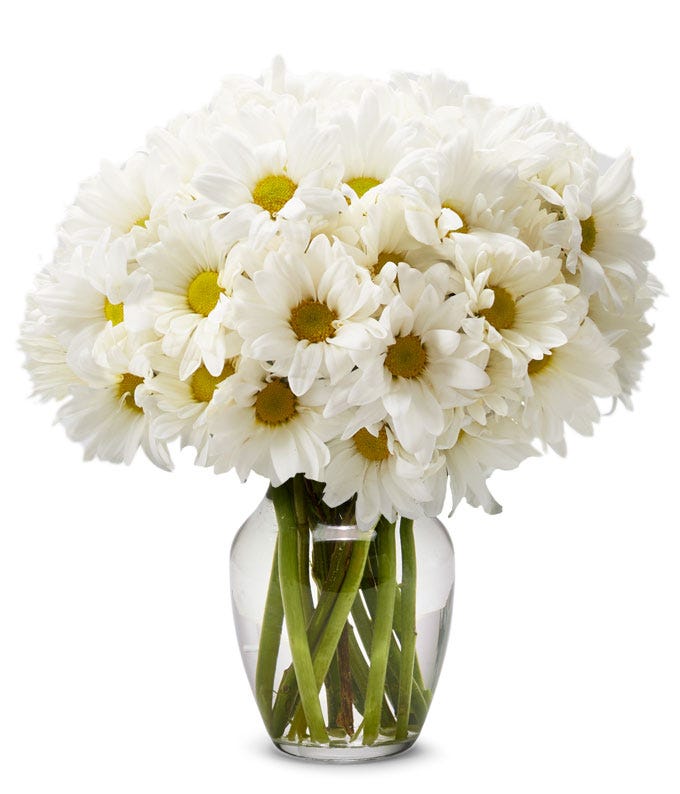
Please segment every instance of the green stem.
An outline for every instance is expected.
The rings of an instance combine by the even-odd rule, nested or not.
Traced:
[[[307,628],[307,635],[309,647],[315,649],[336,600],[337,593],[346,574],[351,548],[350,542],[342,542],[336,544],[328,566],[328,574],[319,595],[317,606],[312,615]],[[282,735],[287,724],[293,716],[298,699],[298,688],[294,666],[291,666],[284,672],[277,693],[273,709],[271,725],[271,735],[276,738]]]
[[[292,493],[298,532],[298,576],[300,584],[305,622],[309,622],[314,606],[309,572],[310,564],[309,556],[310,546],[310,533],[306,507],[304,480],[303,475],[296,475],[292,482]]]
[[[319,743],[328,743],[328,737],[319,700],[311,654],[307,635],[302,593],[298,573],[298,535],[296,518],[287,487],[284,485],[271,490],[279,526],[278,564],[282,601],[295,675],[302,705],[309,728],[311,741]]]
[[[310,530],[307,515],[307,508],[305,498],[304,476],[299,474],[288,483],[293,501],[297,524],[298,534],[298,577],[300,584],[304,617],[307,626],[309,622],[314,608],[314,603],[310,579]],[[295,722],[291,724],[291,728],[301,738],[306,733],[306,722],[303,709],[299,709]]]
[[[376,548],[378,560],[377,583],[377,601],[370,655],[370,668],[365,703],[363,738],[363,744],[368,745],[373,744],[378,738],[383,697],[392,630],[396,584],[396,554],[394,525],[381,520],[377,528]]]
[[[412,694],[416,644],[416,579],[417,575],[415,542],[412,519],[400,518],[400,539],[402,563],[401,602],[401,658],[395,739],[400,741],[407,737]]]
[[[320,603],[325,594],[334,598],[333,605],[327,620],[318,637],[318,643],[310,642],[313,652],[313,667],[318,692],[320,690],[327,675],[360,585],[363,577],[370,539],[341,542],[337,546],[350,545],[350,558],[346,573],[340,582],[330,576],[325,583],[333,589],[323,590],[320,596]],[[275,703],[275,726],[278,727],[276,708]],[[318,606],[313,617],[313,622],[319,610]]]
[[[432,698],[432,694],[430,690],[426,688],[420,666],[417,651],[414,661],[414,673],[413,671],[414,686],[418,687],[422,693],[428,705],[430,704]],[[395,605],[395,610],[401,615],[401,592],[398,587],[396,594]],[[402,644],[401,627],[399,623],[395,622],[395,635],[400,645]]]
[[[352,609],[352,616],[363,645],[366,649],[370,649],[372,645],[373,629],[373,621],[377,611],[375,593],[375,588],[363,591],[367,607],[358,597]],[[398,701],[399,676],[401,652],[393,635],[390,640],[390,646],[386,680],[386,691],[390,700],[396,709]],[[412,696],[412,709],[417,723],[422,725],[427,715],[429,700],[414,677]]]
[[[341,637],[342,633],[362,580],[367,557],[370,539],[349,541],[351,548],[351,554],[348,569],[337,594],[332,610],[314,653],[314,669],[318,689],[322,686]]]
[[[324,588],[324,583],[327,579],[330,568],[330,563],[337,544],[333,542],[314,542],[312,546],[312,575],[318,589],[318,597],[321,598]],[[338,716],[340,712],[340,673],[337,658],[332,663],[325,681],[325,689],[327,705],[328,723],[329,728],[338,726]]]
[[[270,729],[272,714],[272,697],[276,666],[280,644],[283,621],[283,607],[280,588],[278,566],[278,540],[275,546],[272,567],[266,599],[258,651],[255,680],[256,700],[263,719],[268,730]]]
[[[354,702],[354,706],[359,713],[363,716],[365,709],[365,697],[368,681],[369,668],[353,629],[350,624],[349,629],[350,662],[352,677]],[[395,723],[387,698],[383,695],[382,714],[382,724],[385,726],[393,726]]]
[[[387,677],[390,696],[396,707],[401,651],[401,629],[400,625],[401,605],[401,593],[398,586],[395,591],[395,619],[393,623],[393,635],[391,643]],[[423,725],[432,697],[431,692],[425,687],[417,655],[414,663],[413,710],[418,724]],[[376,611],[376,579],[377,561],[374,554],[372,559],[370,555],[367,567],[368,574],[366,579],[373,584],[363,591],[369,616],[371,622]]]
[[[341,687],[340,668],[337,653],[332,662],[325,680],[325,686],[328,717],[328,728],[334,728],[341,727]]]
[[[340,706],[336,719],[336,724],[345,730],[348,735],[352,735],[354,731],[353,708],[353,693],[351,667],[351,658],[349,640],[349,625],[345,622],[333,662],[338,673]]]

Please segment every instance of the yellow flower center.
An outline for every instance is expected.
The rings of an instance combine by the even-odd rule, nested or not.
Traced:
[[[148,213],[147,215],[136,220],[134,222],[131,227],[131,231],[135,227],[146,228],[147,224],[150,219]]]
[[[442,202],[442,208],[448,209],[456,213],[459,217],[461,221],[462,225],[457,229],[452,231],[454,233],[468,233],[470,229],[468,222],[464,214],[457,208],[453,202],[449,201]]]
[[[124,307],[123,303],[112,304],[107,298],[105,298],[104,307],[104,315],[107,320],[111,322],[114,327],[124,321]]]
[[[378,436],[374,436],[365,428],[360,429],[352,438],[356,450],[365,458],[370,461],[379,462],[387,459],[390,455],[387,442],[387,435],[384,425],[380,430]]]
[[[117,393],[118,399],[123,402],[124,407],[137,412],[142,413],[143,409],[136,404],[134,396],[136,388],[144,382],[144,378],[130,373],[124,373],[121,378],[118,384]]]
[[[371,273],[373,277],[377,276],[381,271],[386,263],[397,263],[405,261],[404,254],[396,252],[388,252],[381,252],[378,256],[376,263],[371,268]]]
[[[508,291],[501,287],[491,287],[494,294],[494,301],[491,307],[480,311],[480,315],[484,317],[495,329],[500,330],[512,328],[516,315],[516,307],[514,299]]]
[[[207,403],[211,401],[215,390],[218,385],[235,372],[232,361],[226,361],[221,373],[216,376],[212,375],[204,365],[201,365],[193,374],[190,381],[190,386],[193,397],[197,402]]]
[[[551,362],[552,358],[552,354],[546,354],[540,359],[533,359],[529,362],[528,367],[528,374],[532,376],[544,370]]]
[[[209,270],[200,272],[191,282],[188,287],[187,296],[188,303],[193,312],[204,316],[208,316],[218,303],[219,298],[223,291],[218,282],[218,272]]]
[[[397,338],[395,342],[387,348],[387,354],[385,360],[385,366],[394,376],[408,378],[418,377],[423,371],[427,362],[427,357],[425,349],[419,337],[412,334],[403,337]]]
[[[381,184],[381,181],[375,178],[368,176],[359,176],[346,181],[346,183],[357,195],[360,198],[369,190]]]
[[[594,218],[591,215],[589,218],[580,221],[582,236],[581,250],[586,254],[590,255],[595,246],[597,238],[597,231]]]
[[[277,214],[281,209],[293,196],[298,186],[286,174],[279,174],[266,176],[257,183],[253,190],[253,202],[257,204],[267,211],[273,216]]]
[[[255,401],[255,414],[258,421],[269,426],[273,426],[285,424],[292,419],[296,412],[297,401],[295,396],[286,383],[279,380],[274,380],[266,385],[258,394]]]
[[[337,314],[324,303],[312,299],[308,299],[303,301],[291,310],[289,322],[291,327],[299,340],[305,339],[311,342],[322,342],[334,335],[335,331],[333,323],[337,318]]]

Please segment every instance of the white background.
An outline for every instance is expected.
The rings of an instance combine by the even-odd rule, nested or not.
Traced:
[[[0,168],[2,398],[0,585],[0,789],[4,794],[224,792],[251,782],[281,792],[305,786],[325,793],[367,786],[396,791],[447,789],[457,792],[645,792],[677,794],[680,789],[680,539],[678,533],[678,231],[680,227],[677,29],[661,3],[525,2],[264,2],[83,2],[7,3],[0,33],[2,108]],[[269,746],[241,669],[228,599],[227,558],[231,535],[260,499],[265,485],[192,468],[189,455],[167,476],[140,458],[131,468],[82,462],[81,453],[52,422],[53,408],[28,400],[30,387],[15,346],[25,291],[53,248],[55,227],[81,180],[97,170],[100,157],[123,160],[141,144],[146,130],[208,100],[225,73],[258,74],[278,52],[293,70],[332,69],[386,76],[391,69],[442,70],[503,103],[541,103],[554,117],[567,120],[599,149],[614,155],[631,146],[659,274],[670,296],[659,302],[654,343],[633,414],[622,411],[602,422],[594,439],[572,438],[566,461],[550,455],[492,480],[506,511],[494,519],[464,507],[450,521],[458,558],[453,640],[428,723],[415,750],[390,762],[332,770],[287,759]]]

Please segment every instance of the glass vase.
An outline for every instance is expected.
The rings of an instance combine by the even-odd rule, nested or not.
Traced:
[[[236,534],[231,551],[231,592],[238,640],[246,672],[266,728],[276,747],[290,755],[331,762],[355,762],[393,755],[411,747],[422,730],[441,669],[449,633],[454,583],[454,552],[448,533],[438,519],[380,519],[372,529],[359,529],[355,523],[352,502],[332,510],[322,502],[319,485],[298,477],[277,488],[270,487],[265,498]]]

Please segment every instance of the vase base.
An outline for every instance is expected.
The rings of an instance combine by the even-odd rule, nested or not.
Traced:
[[[319,762],[345,764],[367,762],[389,757],[406,751],[415,743],[415,737],[400,741],[394,741],[368,746],[337,743],[325,746],[283,741],[274,741],[275,746],[284,753],[295,757]]]

